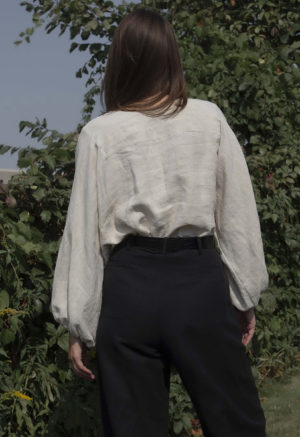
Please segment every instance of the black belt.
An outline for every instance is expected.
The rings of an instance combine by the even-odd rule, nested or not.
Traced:
[[[136,246],[148,248],[156,250],[162,253],[171,252],[179,249],[192,248],[197,248],[201,254],[201,249],[207,249],[216,247],[213,235],[208,235],[200,237],[154,237],[139,235],[131,234],[127,234],[122,241],[115,246],[113,251],[115,252],[117,249],[123,246]]]

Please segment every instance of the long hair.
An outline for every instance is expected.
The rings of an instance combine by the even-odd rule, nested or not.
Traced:
[[[168,112],[170,116],[183,109],[187,103],[187,97],[185,80],[177,44],[172,27],[168,21],[157,12],[149,9],[139,8],[126,15],[121,21],[115,31],[108,53],[108,58],[102,82],[101,99],[103,106],[103,91],[105,96],[106,113],[111,111],[126,110],[136,110],[152,117],[160,116]],[[174,105],[175,111],[169,112],[169,108]],[[148,108],[154,104],[156,108]]]

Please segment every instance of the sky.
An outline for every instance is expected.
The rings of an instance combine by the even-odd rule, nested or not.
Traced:
[[[26,11],[25,7],[20,6],[20,1],[14,0],[1,0],[0,21],[0,52],[1,58],[0,81],[0,144],[22,147],[31,146],[39,148],[46,147],[30,137],[30,134],[26,136],[26,129],[19,133],[18,125],[21,120],[35,122],[36,117],[41,121],[46,118],[49,129],[55,129],[63,133],[75,130],[77,123],[81,121],[81,110],[83,106],[83,98],[86,91],[85,84],[87,76],[81,79],[75,77],[75,73],[89,58],[89,53],[75,51],[69,53],[70,40],[68,29],[61,37],[57,28],[48,35],[44,29],[45,23],[34,31],[30,43],[24,42],[18,45],[13,44],[15,40],[20,40],[19,33],[32,26],[31,14]],[[0,156],[0,168],[17,169],[18,151],[11,155],[10,151]],[[99,100],[92,115],[92,119],[101,113],[101,108]]]

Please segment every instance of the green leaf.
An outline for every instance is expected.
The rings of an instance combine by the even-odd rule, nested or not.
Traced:
[[[69,348],[69,332],[63,334],[58,338],[57,343],[61,349],[62,349],[66,352],[68,352]]]
[[[173,425],[173,429],[176,435],[180,434],[183,430],[183,425],[182,421],[178,420],[180,421],[176,421]]]
[[[238,89],[239,91],[243,91],[249,87],[250,83],[251,82],[246,81],[244,82],[243,82],[239,85]]]
[[[190,29],[192,29],[195,23],[196,16],[194,15],[190,15],[188,18],[187,23],[187,27]]]
[[[0,337],[1,338],[1,342],[4,346],[8,344],[13,343],[15,341],[16,333],[9,329],[5,329],[2,333]]]
[[[22,211],[19,217],[21,218],[19,219],[23,222],[29,222],[30,218],[30,214],[29,211]]]
[[[86,43],[84,44],[80,44],[79,47],[79,51],[85,51],[89,46],[90,45]]]
[[[22,411],[20,407],[19,403],[16,402],[15,406],[16,410],[16,417],[18,426],[21,428],[23,421],[24,418],[23,415]]]
[[[7,291],[3,289],[0,292],[0,310],[2,310],[9,307],[9,295]]]
[[[39,246],[38,245],[33,243],[29,241],[21,245],[22,248],[27,255],[29,255],[33,250],[33,252],[38,250],[39,248]]]
[[[87,24],[86,23],[85,30],[88,31],[95,30],[98,26],[98,21],[95,19],[90,20]]]
[[[73,42],[70,47],[69,51],[70,53],[74,51],[78,46],[79,44],[75,42]]]
[[[38,201],[39,201],[43,199],[46,195],[46,190],[43,188],[39,188],[31,195]]]
[[[43,210],[40,215],[43,221],[43,222],[48,223],[50,221],[51,217],[51,212],[48,210]]]
[[[51,156],[49,155],[44,157],[44,160],[48,165],[50,169],[54,169],[56,164],[56,160],[55,160],[54,156]]]
[[[53,268],[53,263],[52,258],[50,253],[48,252],[43,251],[40,256],[41,256],[42,259],[52,272]]]
[[[30,435],[34,435],[34,426],[32,421],[29,415],[24,415],[24,419],[26,423],[28,431],[30,432]]]
[[[182,418],[182,420],[185,426],[185,428],[191,430],[192,428],[191,420],[189,416],[185,415]]]

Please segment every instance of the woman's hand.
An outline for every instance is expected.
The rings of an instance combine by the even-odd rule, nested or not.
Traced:
[[[251,340],[253,336],[255,331],[256,321],[254,310],[254,307],[249,309],[246,311],[241,311],[234,307],[235,308],[237,317],[241,328],[242,334],[242,343],[246,346],[248,345]]]
[[[70,334],[69,337],[69,348],[68,357],[72,364],[73,369],[75,373],[87,380],[94,380],[95,376],[86,366],[88,363],[87,355],[86,346],[81,340],[75,337]]]

